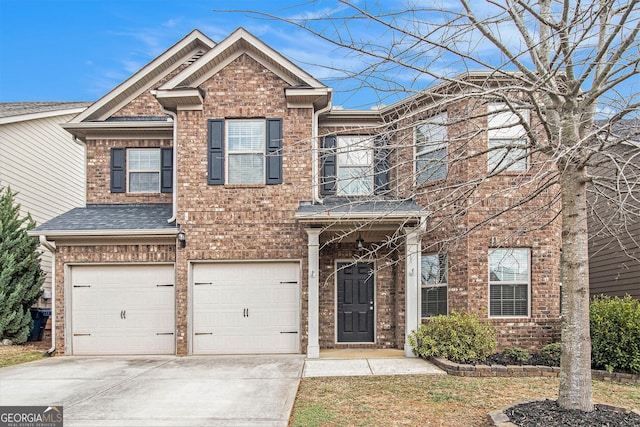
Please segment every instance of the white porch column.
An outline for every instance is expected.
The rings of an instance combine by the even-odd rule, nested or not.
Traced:
[[[420,322],[420,312],[419,308],[420,294],[420,265],[421,239],[419,231],[415,229],[406,229],[406,241],[405,252],[406,256],[405,275],[405,337],[404,352],[406,357],[417,357],[412,353],[412,349],[408,341],[408,337],[412,330],[416,330]]]
[[[322,229],[312,228],[305,229],[308,235],[308,337],[307,358],[319,358],[319,236]]]

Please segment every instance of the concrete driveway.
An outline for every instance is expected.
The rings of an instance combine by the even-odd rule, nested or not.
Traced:
[[[269,356],[246,356],[176,357],[172,356],[144,357],[59,357],[0,369],[0,406],[44,405],[51,406],[63,405],[64,426],[286,426],[293,405],[304,363],[304,355]]]

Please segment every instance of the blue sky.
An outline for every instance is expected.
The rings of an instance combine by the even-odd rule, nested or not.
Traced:
[[[258,1],[194,0],[0,0],[0,102],[37,101],[95,101],[194,29],[199,29],[218,43],[240,25],[245,28],[319,79],[336,89],[336,100],[353,108],[376,103],[375,98],[367,98],[371,93],[360,92],[357,100],[344,91],[355,86],[357,82],[348,83],[332,80],[331,72],[314,64],[338,57],[332,54],[332,47],[313,36],[284,23],[239,13],[220,13],[213,10],[248,9],[289,16],[316,13],[323,3],[308,3],[304,7],[290,8],[305,2],[298,0]]]
[[[435,80],[419,70],[428,70],[434,74],[454,76],[468,69],[478,69],[478,63],[453,56],[444,51],[413,44],[414,40],[399,41],[396,35],[386,33],[370,21],[349,19],[348,29],[338,17],[355,12],[339,4],[335,0],[0,0],[0,102],[35,101],[95,101],[122,82],[191,31],[197,28],[218,43],[240,25],[329,86],[334,88],[334,104],[350,108],[368,108],[373,105],[388,104],[432,84]],[[313,21],[315,26],[331,33],[367,41],[374,51],[381,52],[392,45],[397,53],[402,51],[413,70],[388,64],[367,69],[372,60],[364,60],[352,51],[339,50],[320,38],[286,23],[244,13],[215,12],[233,9],[254,10],[286,18],[332,16],[335,21]],[[353,0],[355,4],[379,11],[385,8],[395,8],[403,11],[402,16],[394,15],[394,19],[407,19],[414,31],[425,33],[443,21],[443,16],[427,12],[416,19],[405,13],[408,3],[429,8],[438,0]],[[479,40],[473,32],[469,32],[466,46],[475,58],[504,67],[510,67],[492,46]],[[495,30],[498,37],[508,45],[516,48],[520,43],[515,27],[503,23]],[[624,83],[623,91],[612,95],[620,102],[640,95],[640,77]],[[485,0],[470,0],[479,15],[493,14]],[[337,70],[366,70],[348,78]],[[434,33],[446,38],[449,26]],[[367,85],[383,89],[375,93]],[[452,7],[456,4],[443,1]]]

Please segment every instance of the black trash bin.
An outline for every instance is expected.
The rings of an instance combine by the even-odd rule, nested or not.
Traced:
[[[27,341],[42,341],[44,337],[45,329],[48,319],[51,314],[51,310],[47,309],[35,308],[31,308],[31,313],[33,321],[33,327]]]

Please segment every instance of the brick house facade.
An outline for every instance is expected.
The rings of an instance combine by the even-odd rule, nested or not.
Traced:
[[[500,344],[534,347],[556,340],[559,315],[559,222],[555,205],[543,196],[493,219],[492,215],[529,191],[526,178],[546,167],[531,156],[524,173],[504,173],[479,183],[473,197],[454,199],[447,191],[451,182],[472,182],[487,170],[487,155],[452,164],[443,176],[417,183],[416,123],[447,111],[448,156],[487,147],[486,117],[472,112],[488,107],[457,95],[451,102],[433,102],[433,96],[419,95],[381,110],[355,111],[332,109],[330,89],[241,28],[217,44],[195,30],[63,127],[87,147],[87,206],[66,213],[31,232],[55,244],[55,343],[58,351],[68,354],[163,354],[304,353],[317,358],[321,348],[401,348],[411,357],[406,336],[430,315],[466,309],[498,326]],[[426,272],[432,268],[441,272],[432,284]],[[451,201],[435,211],[434,200]],[[532,228],[522,230],[523,217]]]

